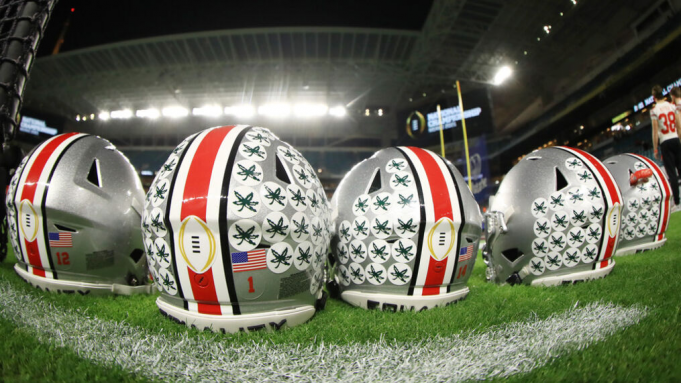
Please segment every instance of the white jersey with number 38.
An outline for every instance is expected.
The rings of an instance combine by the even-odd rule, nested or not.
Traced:
[[[666,101],[659,101],[651,111],[651,120],[657,120],[658,124],[658,128],[659,142],[661,143],[669,139],[678,137],[676,130],[676,106]]]

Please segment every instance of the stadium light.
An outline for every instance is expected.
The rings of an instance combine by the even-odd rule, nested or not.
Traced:
[[[330,116],[338,117],[342,117],[346,116],[347,112],[345,107],[343,106],[335,106],[330,108],[328,112]]]
[[[223,110],[221,106],[215,105],[208,105],[197,108],[193,108],[191,113],[195,116],[203,116],[214,117],[219,116],[223,114]]]
[[[100,112],[98,116],[99,119],[104,121],[109,120],[110,116],[109,112],[107,112],[103,111],[105,112]]]
[[[125,110],[119,110],[111,111],[110,114],[110,118],[115,119],[128,119],[132,117],[133,116],[132,111],[128,109],[123,109]]]
[[[160,115],[160,113],[158,109],[152,108],[151,109],[147,109],[137,110],[136,112],[136,116],[142,118],[157,119]]]
[[[167,107],[162,109],[162,115],[166,117],[173,118],[185,117],[189,114],[189,110],[186,108],[179,106],[173,106],[171,107]]]
[[[291,110],[290,105],[283,103],[273,103],[271,104],[267,104],[263,105],[258,108],[258,114],[270,117],[286,117],[290,114]]]
[[[497,72],[494,77],[493,84],[495,85],[499,85],[501,84],[511,76],[512,72],[511,68],[507,66],[502,66]]]
[[[234,105],[230,107],[224,107],[224,115],[233,115],[237,117],[252,117],[255,113],[255,109],[252,105],[246,104],[242,104],[238,105]]]
[[[310,104],[303,103],[294,105],[294,114],[298,117],[318,117],[322,116],[326,114],[328,110],[328,106],[324,104]]]

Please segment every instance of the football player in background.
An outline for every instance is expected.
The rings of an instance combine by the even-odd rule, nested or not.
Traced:
[[[680,134],[681,122],[677,117],[677,107],[666,101],[662,89],[659,85],[655,85],[652,89],[652,94],[655,101],[655,106],[651,111],[652,132],[654,155],[655,159],[660,159],[660,154],[672,188],[674,203],[672,208],[672,212],[678,211],[680,202],[679,198],[678,175],[681,171],[681,147]],[[658,146],[662,149],[658,153]]]

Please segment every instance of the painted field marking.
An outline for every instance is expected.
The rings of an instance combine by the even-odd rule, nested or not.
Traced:
[[[340,345],[322,343],[313,345],[275,344],[263,340],[241,345],[232,345],[228,337],[221,341],[216,337],[163,334],[124,323],[90,317],[84,313],[58,308],[41,300],[38,295],[28,294],[14,288],[8,281],[0,279],[0,316],[12,321],[16,326],[26,330],[42,342],[72,349],[81,357],[106,366],[117,365],[130,372],[154,379],[170,380],[251,381],[278,381],[288,378],[311,381],[454,381],[486,379],[530,372],[569,352],[580,350],[638,322],[647,315],[647,308],[638,306],[624,307],[608,303],[594,303],[552,315],[545,319],[534,318],[493,327],[481,332],[473,331],[445,337],[438,336],[414,342],[381,341]]]

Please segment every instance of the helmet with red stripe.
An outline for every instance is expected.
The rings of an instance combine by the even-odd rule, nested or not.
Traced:
[[[413,147],[394,147],[381,150],[354,167],[342,180],[332,200],[332,208],[337,215],[335,219],[336,231],[332,240],[333,255],[335,263],[333,286],[339,286],[341,298],[351,304],[365,308],[397,311],[425,309],[445,305],[464,298],[469,290],[466,284],[472,271],[477,253],[482,219],[478,206],[462,177],[451,163],[431,151]]]
[[[620,241],[616,255],[623,255],[635,253],[660,247],[666,242],[665,233],[670,218],[670,202],[671,188],[665,176],[657,165],[646,157],[634,154],[621,154],[609,158],[603,162],[615,179],[621,191],[623,198],[622,226],[620,232]]]
[[[77,133],[68,133],[53,137],[39,145],[22,161],[10,183],[6,200],[11,241],[18,261],[14,269],[27,282],[48,291],[87,294],[118,294],[149,293],[148,274],[139,224],[143,207],[144,195],[140,180],[129,160],[108,141],[99,137]]]
[[[154,180],[146,198],[142,229],[151,272],[157,287],[162,293],[156,302],[161,312],[188,326],[216,331],[231,332],[291,327],[309,320],[319,308],[324,308],[325,296],[321,289],[329,237],[328,201],[314,170],[297,150],[280,140],[267,129],[240,125],[211,128],[190,136],[174,149]]]
[[[487,242],[483,254],[487,267],[487,279],[497,283],[544,285],[554,285],[599,278],[608,274],[615,265],[611,258],[617,246],[622,198],[614,179],[605,166],[596,158],[581,150],[565,147],[553,147],[533,152],[520,161],[504,178],[486,216]]]

